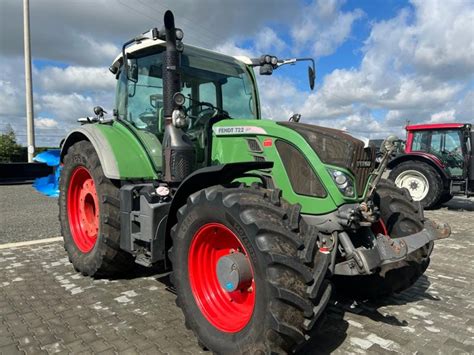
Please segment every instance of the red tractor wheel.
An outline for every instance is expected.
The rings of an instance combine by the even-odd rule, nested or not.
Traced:
[[[99,229],[99,207],[97,194],[94,181],[89,171],[83,166],[78,166],[72,173],[67,194],[67,210],[71,233],[74,241],[79,250],[84,253],[90,252],[96,243]]]
[[[192,240],[188,256],[188,269],[191,288],[199,308],[208,321],[218,329],[224,332],[234,333],[243,329],[249,322],[252,316],[255,305],[255,282],[250,259],[247,251],[234,232],[224,225],[219,223],[207,223],[197,231]],[[240,278],[233,280],[231,275],[223,275],[227,272],[233,273]],[[227,266],[237,265],[236,270],[227,270]],[[217,268],[209,268],[209,263],[216,264]]]
[[[88,276],[112,274],[129,266],[131,259],[129,255],[120,250],[120,234],[119,211],[120,207],[119,190],[110,180],[105,177],[97,154],[91,143],[87,141],[80,141],[71,146],[64,157],[60,180],[59,210],[62,234],[64,238],[64,246],[75,269]]]
[[[280,199],[279,192],[259,188],[215,186],[192,194],[187,204],[178,211],[178,223],[172,229],[173,246],[169,253],[173,268],[171,279],[177,290],[177,303],[184,313],[186,326],[194,332],[203,346],[218,354],[265,353],[276,353],[289,352],[302,343],[320,319],[331,294],[331,286],[325,278],[330,255],[317,252],[316,236],[303,235],[308,231],[300,217],[298,206],[291,205]]]

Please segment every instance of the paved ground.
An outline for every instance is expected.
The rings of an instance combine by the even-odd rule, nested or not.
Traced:
[[[170,288],[167,275],[147,274],[138,269],[126,278],[111,280],[95,280],[78,275],[68,263],[61,242],[0,250],[0,354],[76,353],[171,354],[202,353],[193,335],[185,329],[182,314],[174,303],[175,296]],[[326,323],[303,353],[314,354],[378,353],[427,354],[474,354],[474,262],[472,256],[474,252],[474,200],[457,199],[444,208],[426,213],[428,217],[451,223],[453,233],[450,239],[437,242],[429,270],[411,289],[382,303],[339,303],[332,306]],[[56,216],[56,200],[36,197],[28,186],[0,187],[0,243],[25,240],[24,234],[37,238],[35,230],[44,237],[55,236],[59,233]],[[15,223],[4,217],[5,210],[9,213],[7,217],[17,218]],[[21,223],[31,223],[31,228],[20,227]],[[30,212],[17,211],[25,207]],[[42,204],[35,207],[38,200]]]
[[[0,244],[46,238],[60,235],[60,231],[58,219],[58,210],[57,199],[44,196],[40,194],[30,185],[0,185]]]

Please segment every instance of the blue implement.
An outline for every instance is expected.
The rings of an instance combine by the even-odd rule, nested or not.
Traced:
[[[60,149],[54,149],[52,150],[48,150],[39,154],[32,159],[37,162],[46,164],[53,167],[54,169],[53,173],[47,176],[38,178],[34,180],[33,186],[37,191],[47,196],[52,197],[59,197],[59,180],[61,167],[60,166]]]

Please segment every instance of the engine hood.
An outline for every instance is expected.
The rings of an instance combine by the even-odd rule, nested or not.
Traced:
[[[375,165],[375,155],[373,146],[367,146],[365,142],[354,137],[340,130],[308,124],[291,122],[278,122],[278,124],[293,130],[300,134],[308,143],[316,153],[323,163],[344,168],[352,172],[356,179],[358,195],[361,196],[364,192],[367,181],[370,174],[374,169]]]

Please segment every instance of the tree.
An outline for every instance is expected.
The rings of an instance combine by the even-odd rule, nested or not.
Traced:
[[[0,134],[0,162],[8,162],[16,160],[21,154],[21,147],[16,141],[16,136],[12,127],[9,123],[5,129],[5,133]]]

